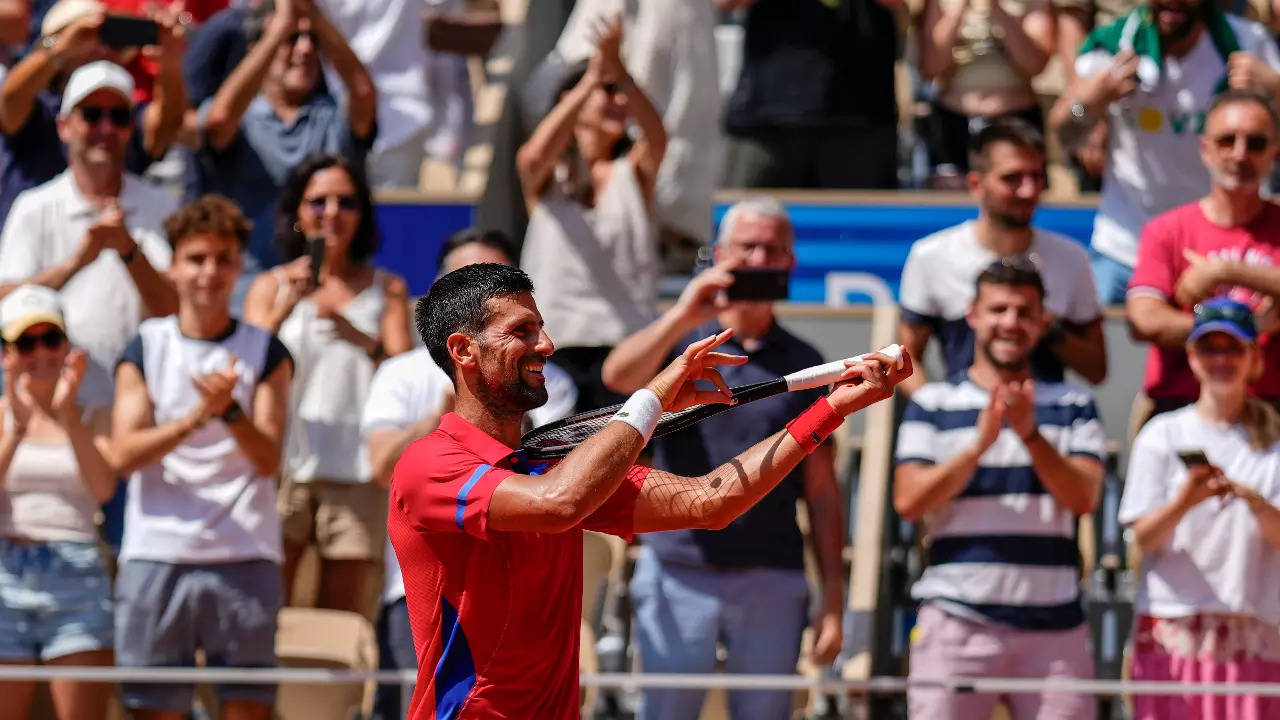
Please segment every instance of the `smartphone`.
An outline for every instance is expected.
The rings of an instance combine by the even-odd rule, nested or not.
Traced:
[[[1199,465],[1208,465],[1210,464],[1206,456],[1202,450],[1182,450],[1177,453],[1182,463],[1188,467]]]
[[[107,46],[116,48],[153,46],[159,43],[159,26],[155,21],[140,17],[116,14],[108,14],[104,18],[99,30],[100,39]]]
[[[325,239],[321,236],[311,236],[306,239],[306,247],[308,256],[311,262],[310,271],[310,288],[313,290],[319,286],[319,281],[320,271],[325,258]]]
[[[786,269],[754,268],[741,268],[730,271],[735,281],[725,290],[727,299],[731,301],[767,301],[784,300],[788,297],[790,270]]]

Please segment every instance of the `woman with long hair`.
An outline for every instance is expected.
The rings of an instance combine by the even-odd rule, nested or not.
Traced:
[[[353,162],[339,155],[316,154],[296,167],[281,192],[276,236],[286,263],[256,278],[246,299],[245,320],[277,333],[295,361],[289,430],[282,473],[280,504],[284,537],[286,603],[304,547],[315,541],[322,562],[317,606],[363,612],[372,607],[371,582],[385,543],[386,492],[372,483],[367,458],[360,443],[358,419],[374,370],[383,359],[412,349],[404,279],[373,267],[372,258],[378,244],[371,195],[362,170]]]
[[[556,361],[572,376],[579,390],[578,409],[594,408],[610,404],[619,397],[605,389],[601,377],[602,363],[614,345],[645,326],[653,317],[659,271],[656,223],[653,218],[654,187],[667,142],[661,116],[628,74],[619,56],[622,33],[620,20],[597,25],[596,51],[587,65],[567,74],[552,108],[517,153],[516,163],[530,217],[520,262],[534,283],[548,334],[557,345]],[[632,120],[639,129],[639,136],[631,143],[626,132]]]
[[[109,579],[99,551],[95,516],[99,506],[113,495],[117,479],[103,453],[110,431],[109,406],[86,412],[75,399],[87,367],[87,353],[70,345],[57,292],[41,286],[27,285],[15,289],[0,302],[0,335],[3,339],[4,393],[0,403],[0,664],[94,666],[114,664],[113,612]],[[112,685],[63,679],[49,682],[55,710],[59,720],[105,719]],[[0,718],[28,718],[38,684],[34,682],[5,682]]]
[[[1272,407],[1248,394],[1248,385],[1263,370],[1255,323],[1248,306],[1224,297],[1199,304],[1186,346],[1190,366],[1200,383],[1200,396],[1193,405],[1152,418],[1134,440],[1119,517],[1129,527],[1143,554],[1133,638],[1133,679],[1207,683],[1280,681],[1280,508],[1280,420]],[[1135,720],[1170,718],[1237,720],[1280,717],[1280,699],[1245,695],[1190,695],[1134,697]]]

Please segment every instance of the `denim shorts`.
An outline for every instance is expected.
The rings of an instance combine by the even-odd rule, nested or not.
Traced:
[[[46,661],[79,652],[111,649],[113,639],[113,616],[109,581],[97,546],[92,543],[62,541],[50,542],[21,542],[0,537],[0,661]]]
[[[209,667],[275,667],[275,637],[283,596],[283,583],[279,564],[264,560],[203,564],[175,564],[144,560],[129,560],[121,564],[116,579],[116,611],[117,665],[125,667],[194,666],[197,649],[202,650]],[[191,707],[195,686],[174,684],[122,683],[121,700],[126,708],[186,713]],[[273,705],[276,690],[274,685],[223,685],[214,687],[219,701],[242,700]]]

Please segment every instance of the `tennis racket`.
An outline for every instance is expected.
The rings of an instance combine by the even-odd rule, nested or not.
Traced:
[[[658,437],[687,428],[701,421],[732,408],[785,392],[811,389],[828,385],[836,381],[847,369],[846,362],[859,362],[865,355],[814,366],[769,381],[732,388],[733,404],[711,403],[698,405],[676,412],[663,412],[652,437]],[[567,417],[529,431],[522,436],[521,445],[528,459],[550,459],[563,457],[606,425],[623,405],[618,404]],[[901,356],[902,348],[895,344],[878,351],[894,360]]]

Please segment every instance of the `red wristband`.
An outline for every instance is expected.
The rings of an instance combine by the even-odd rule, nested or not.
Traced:
[[[787,431],[807,453],[811,453],[827,439],[844,421],[844,417],[835,411],[825,396],[820,398],[812,405],[786,425]]]

